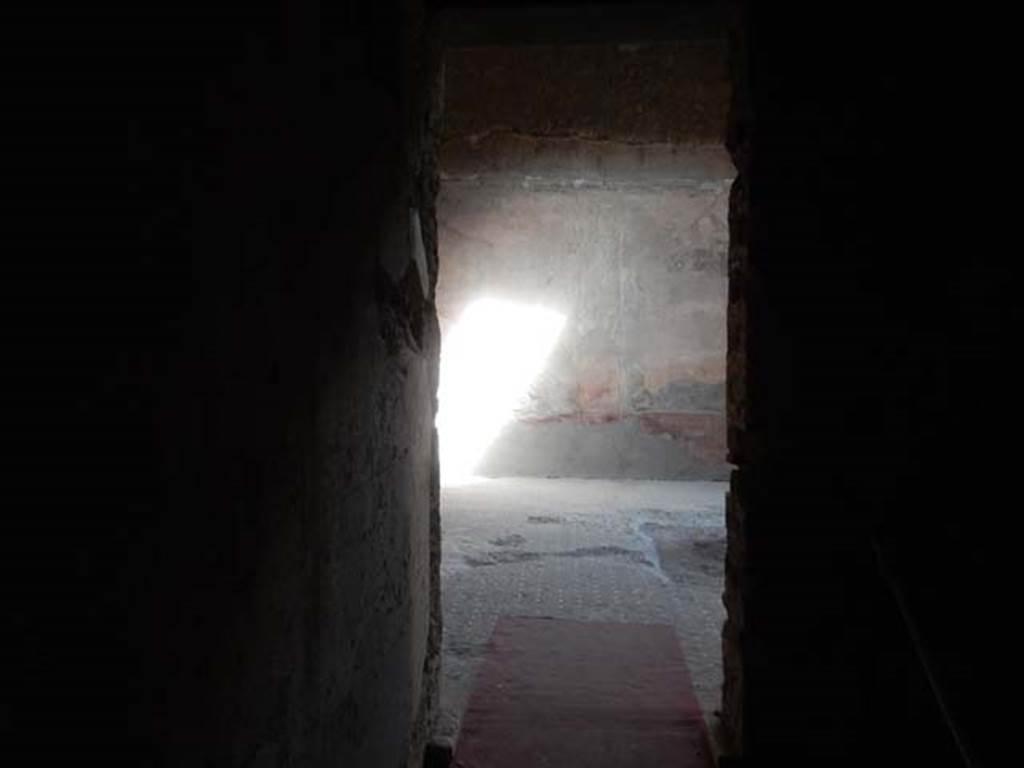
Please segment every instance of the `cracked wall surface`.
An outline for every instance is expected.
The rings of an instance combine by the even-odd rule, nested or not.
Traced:
[[[732,167],[722,143],[728,94],[722,40],[707,39],[680,43],[472,48],[449,51],[445,71],[445,126],[441,154],[442,187],[439,202],[440,274],[437,299],[443,336],[475,298],[493,297],[546,307],[567,315],[566,325],[542,372],[479,464],[481,474],[686,479],[725,478],[725,365],[728,231],[727,209]]]

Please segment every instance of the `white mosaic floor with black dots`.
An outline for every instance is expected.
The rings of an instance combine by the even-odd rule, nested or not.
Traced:
[[[440,716],[435,738],[454,743],[477,668],[498,615],[545,616],[577,620],[664,623],[674,625],[711,734],[717,730],[714,712],[720,705],[723,565],[725,550],[724,505],[726,483],[522,478],[489,479],[442,489],[442,592],[444,631]]]

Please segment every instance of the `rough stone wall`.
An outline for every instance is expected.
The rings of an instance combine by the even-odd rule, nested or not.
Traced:
[[[30,21],[18,30],[31,59],[17,68],[29,80],[13,97],[22,156],[17,177],[27,209],[10,255],[21,265],[8,327],[24,334],[8,359],[18,372],[20,414],[14,428],[31,466],[4,507],[19,522],[4,532],[3,731],[5,761],[57,763],[85,758],[134,765],[417,765],[429,729],[439,635],[436,596],[436,442],[433,426],[438,332],[432,299],[436,262],[428,66],[414,5],[296,2],[255,5],[161,2],[121,8],[88,6]]]
[[[994,53],[967,64],[945,59],[939,48],[974,25],[962,16],[886,14],[884,25],[860,4],[833,6],[821,13],[748,3],[736,23],[733,50],[734,95],[729,144],[737,169],[730,207],[729,451],[734,470],[728,500],[724,714],[749,765],[990,765],[998,738],[983,705],[999,664],[984,626],[998,611],[1001,577],[978,566],[1000,562],[995,542],[970,517],[996,513],[998,493],[983,478],[1001,477],[1020,417],[994,406],[1015,398],[995,369],[1015,326],[1008,268],[994,239],[980,234],[970,222],[999,214],[950,190],[976,187],[988,173],[977,165],[955,167],[936,161],[951,141],[980,140],[993,128],[977,117],[998,98],[981,72],[998,72]],[[879,189],[877,169],[899,167],[910,186]],[[966,101],[939,117],[934,105],[946,103],[953,82]]]
[[[452,48],[446,56],[446,120],[441,159],[439,312],[443,336],[472,301],[487,296],[545,307],[566,315],[566,325],[538,380],[477,468],[483,474],[711,479],[725,477],[725,406],[726,206],[732,167],[722,146],[727,90],[723,39],[704,39],[677,43]]]

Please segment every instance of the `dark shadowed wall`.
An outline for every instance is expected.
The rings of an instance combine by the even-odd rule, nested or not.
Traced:
[[[975,225],[1007,221],[1004,199],[958,194],[994,182],[1000,165],[943,163],[944,148],[956,140],[982,146],[1000,134],[1000,81],[1011,48],[998,44],[1000,20],[986,13],[894,11],[884,4],[850,3],[816,9],[749,2],[735,27],[730,147],[738,170],[730,203],[729,450],[734,469],[728,498],[724,710],[749,765],[998,765],[1001,739],[991,701],[1003,658],[997,616],[1006,597],[998,522],[1021,423],[1015,382],[998,371],[1019,327],[1016,272],[1000,241],[1010,229]],[[949,57],[946,45],[950,39],[985,41],[967,57]],[[897,168],[906,185],[879,184],[878,169]],[[955,92],[956,109],[940,109]]]
[[[19,195],[27,211],[17,231],[16,314],[6,326],[21,335],[11,361],[19,387],[16,433],[32,464],[6,508],[19,510],[4,535],[3,732],[5,762],[99,759],[106,764],[395,766],[418,763],[431,715],[438,634],[431,541],[436,481],[433,420],[438,335],[432,299],[436,265],[429,113],[432,78],[414,3],[160,3],[91,5],[36,18],[18,29],[26,56],[16,97]]]

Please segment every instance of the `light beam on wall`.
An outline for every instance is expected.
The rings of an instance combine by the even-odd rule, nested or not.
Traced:
[[[489,447],[525,397],[554,347],[565,323],[565,315],[546,308],[508,301],[485,298],[470,304],[442,341],[437,424],[439,440],[441,483],[451,485],[469,480]]]

